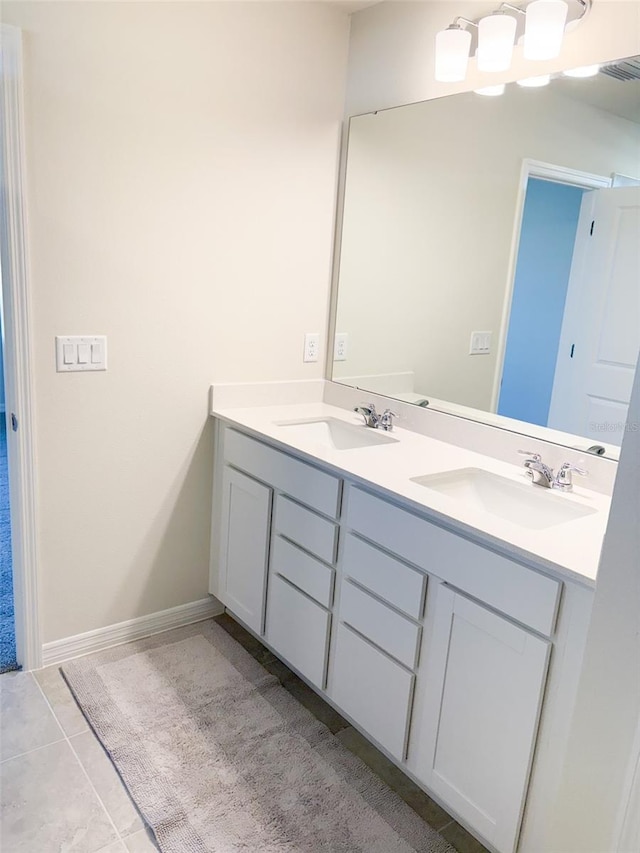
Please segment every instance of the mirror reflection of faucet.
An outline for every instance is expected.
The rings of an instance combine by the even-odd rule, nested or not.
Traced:
[[[377,429],[381,429],[384,431],[393,431],[393,418],[398,416],[388,408],[381,414],[378,413],[374,403],[368,404],[362,404],[354,408],[354,411],[362,415],[366,426]]]
[[[548,488],[558,489],[564,491],[571,491],[573,487],[572,474],[575,473],[581,476],[586,476],[588,471],[568,462],[564,463],[555,475],[553,469],[544,463],[540,454],[527,451],[517,451],[527,457],[523,463],[527,473],[533,484]]]

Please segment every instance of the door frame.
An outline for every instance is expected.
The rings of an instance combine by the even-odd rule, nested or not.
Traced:
[[[538,178],[552,182],[581,187],[585,189],[595,189],[610,188],[612,180],[611,176],[603,176],[527,158],[522,161],[514,219],[514,227],[508,266],[507,281],[502,315],[496,349],[496,362],[490,412],[497,412],[503,375],[508,331],[514,290],[521,231],[527,187],[530,178]]]
[[[2,45],[0,52],[0,113],[2,128],[0,141],[3,192],[0,240],[5,341],[5,376],[11,523],[16,646],[18,663],[27,671],[42,666],[42,646],[40,630],[38,587],[38,545],[37,541],[34,406],[29,261],[27,242],[27,209],[26,201],[22,31],[15,27],[2,24],[0,30]],[[11,418],[14,413],[19,427],[14,433],[11,428]]]

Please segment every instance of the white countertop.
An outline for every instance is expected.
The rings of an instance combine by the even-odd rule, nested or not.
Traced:
[[[445,495],[410,481],[414,477],[466,468],[481,468],[520,483],[528,483],[523,468],[404,429],[395,427],[391,435],[398,440],[393,443],[347,450],[335,450],[292,433],[278,421],[331,417],[353,424],[362,424],[362,418],[344,409],[316,402],[287,405],[211,409],[214,416],[318,462],[352,479],[379,489],[411,508],[424,511],[435,521],[501,551],[554,574],[577,580],[588,586],[594,586],[610,504],[610,497],[575,484],[571,494],[553,493],[553,498],[583,504],[597,510],[590,515],[540,530],[526,528],[470,506],[460,499]],[[543,488],[529,484],[533,490]]]

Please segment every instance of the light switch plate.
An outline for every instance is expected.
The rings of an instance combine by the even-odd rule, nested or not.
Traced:
[[[471,335],[469,354],[472,355],[490,354],[491,350],[492,335],[492,331],[473,331]]]
[[[106,336],[56,336],[56,372],[91,371],[105,371],[107,367],[107,341]]]

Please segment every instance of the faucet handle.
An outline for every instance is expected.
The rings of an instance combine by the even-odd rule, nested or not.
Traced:
[[[575,473],[581,476],[586,476],[589,472],[585,469],[576,466],[566,461],[559,469],[554,482],[555,487],[569,492],[573,487],[572,478],[572,473]]]
[[[541,454],[535,452],[523,450],[518,450],[518,454],[524,456],[528,457],[528,461],[539,462],[543,461],[542,460]]]
[[[381,416],[380,415],[379,424],[380,428],[386,431],[391,431],[393,428],[393,417],[400,417],[389,408],[386,408]]]
[[[569,462],[565,462],[558,471],[560,472],[565,471],[570,472],[574,472],[581,476],[585,476],[589,474],[589,471],[580,467],[576,466]]]

